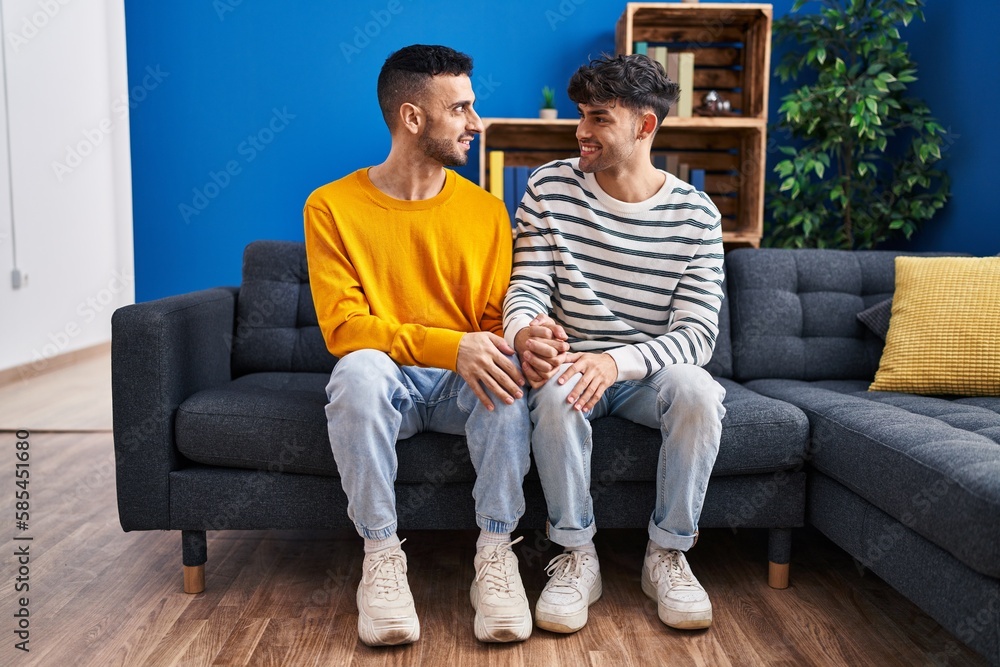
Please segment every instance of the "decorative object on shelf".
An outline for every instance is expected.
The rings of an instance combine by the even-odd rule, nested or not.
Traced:
[[[708,116],[732,116],[736,115],[731,110],[731,102],[727,99],[722,98],[716,90],[711,90],[702,97],[702,104],[693,110],[697,115]]]
[[[543,119],[557,119],[557,110],[555,106],[555,90],[546,85],[542,90],[542,105],[539,112],[539,117]]]
[[[782,99],[777,127],[794,140],[778,149],[786,156],[774,169],[781,181],[768,183],[768,227],[764,243],[778,247],[870,248],[897,236],[907,237],[943,207],[949,196],[949,179],[937,166],[947,142],[947,133],[931,114],[926,103],[909,95],[908,84],[916,80],[916,69],[898,29],[923,16],[924,0],[872,0],[846,3],[835,0],[819,0],[820,11],[803,15],[794,13],[811,0],[796,0],[790,14],[774,22],[775,39],[791,48],[775,71],[782,81],[806,82]]]

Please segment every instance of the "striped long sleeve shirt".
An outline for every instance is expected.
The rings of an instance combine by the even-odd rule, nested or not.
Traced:
[[[718,318],[723,295],[723,251],[720,212],[707,196],[669,173],[661,190],[645,202],[623,203],[602,192],[593,174],[580,172],[577,159],[550,162],[533,172],[516,216],[517,230],[510,286],[504,301],[504,336],[512,347],[515,335],[538,314],[548,314],[566,329],[572,351],[607,352],[616,360],[619,381],[641,379],[673,364],[704,365],[710,360],[718,331]]]

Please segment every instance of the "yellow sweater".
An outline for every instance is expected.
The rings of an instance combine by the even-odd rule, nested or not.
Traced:
[[[455,369],[459,342],[465,332],[489,331],[502,336],[502,302],[509,283],[512,247],[509,219],[502,201],[449,169],[442,192],[427,200],[409,201],[393,199],[373,186],[364,168],[312,192],[304,208],[305,238],[311,288],[320,326],[329,351],[338,357],[359,349],[381,349],[399,364]]]

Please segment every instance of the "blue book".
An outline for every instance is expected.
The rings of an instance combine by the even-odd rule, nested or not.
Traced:
[[[519,201],[516,195],[515,180],[515,167],[504,167],[504,201],[512,227],[515,226],[514,219],[514,215]]]
[[[697,191],[705,191],[705,169],[690,169],[690,183]]]
[[[636,41],[634,44],[634,53],[637,54],[648,55],[648,42],[644,41]]]

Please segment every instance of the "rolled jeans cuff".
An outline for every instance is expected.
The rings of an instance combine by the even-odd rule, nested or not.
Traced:
[[[508,522],[498,521],[477,513],[476,517],[476,521],[479,528],[491,533],[508,534],[513,532],[517,526],[518,521]]]
[[[564,547],[577,547],[585,545],[591,542],[596,532],[596,522],[591,522],[590,526],[580,529],[559,529],[548,526],[548,539],[557,544]]]
[[[649,539],[661,548],[668,549],[674,549],[685,552],[689,550],[694,545],[697,540],[697,530],[695,535],[687,536],[676,535],[657,526],[654,522],[650,521],[648,529]]]
[[[386,527],[378,529],[369,529],[357,523],[355,525],[357,531],[363,538],[373,540],[384,540],[397,532],[397,522],[394,521]]]

